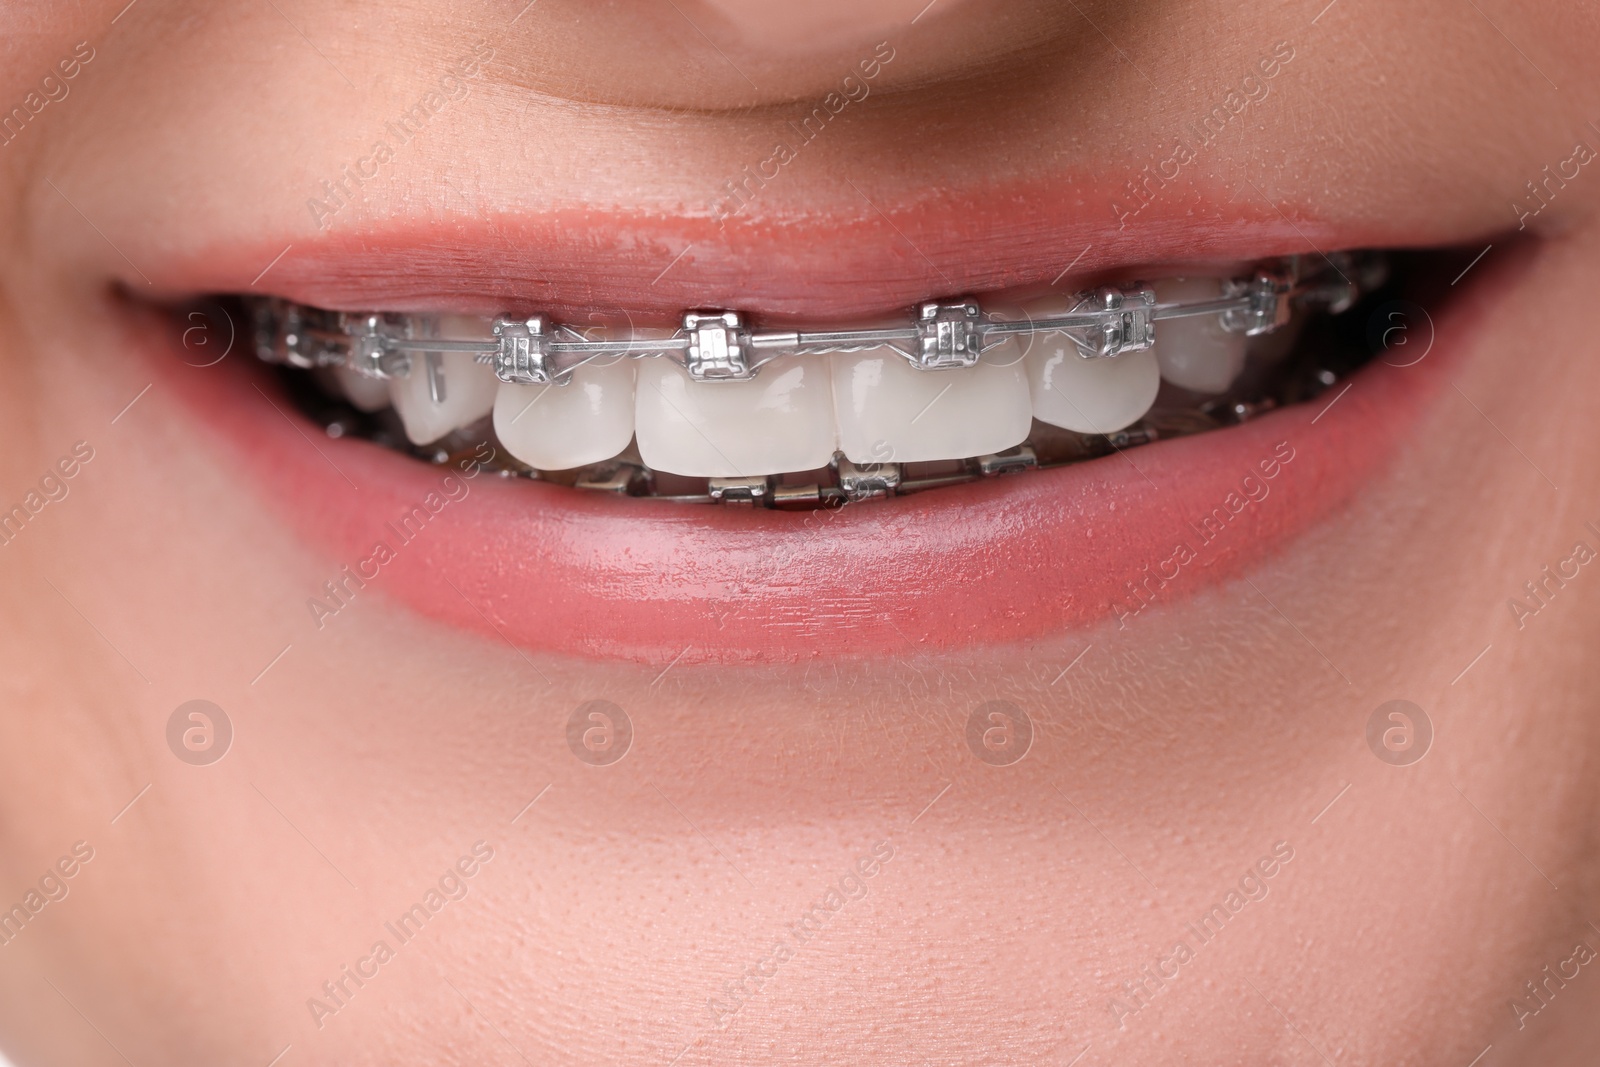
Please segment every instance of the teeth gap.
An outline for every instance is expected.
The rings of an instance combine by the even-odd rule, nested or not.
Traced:
[[[1118,291],[1103,291],[1029,306],[924,305],[923,319],[944,318],[955,345],[939,349],[940,367],[966,365],[967,370],[915,370],[916,339],[881,346],[834,344],[833,355],[752,353],[748,363],[762,368],[754,382],[691,382],[678,360],[591,352],[564,384],[496,384],[490,355],[415,350],[406,372],[383,382],[350,362],[283,368],[285,383],[302,410],[335,437],[359,437],[436,464],[478,463],[491,472],[619,496],[788,508],[813,508],[925,491],[997,476],[1082,462],[1159,440],[1217,429],[1317,396],[1371,356],[1347,329],[1306,330],[1313,313],[1299,310],[1275,332],[1249,337],[1223,329],[1218,314],[1156,321],[1155,346],[1140,352],[1134,325],[1135,348],[1109,359],[1082,359],[1086,334],[1038,328],[986,346],[977,367],[959,363],[967,318],[1015,322],[1069,314]],[[643,454],[672,457],[659,442],[680,430],[662,428],[686,402],[711,403],[712,418],[745,419],[747,433],[788,414],[770,401],[787,368],[833,380],[829,418],[840,412],[835,438],[779,453],[816,464],[812,469],[746,477],[686,476],[647,465]],[[937,458],[951,440],[981,443],[985,436],[958,404],[928,418],[928,432],[903,434],[892,449],[847,428],[845,413],[858,380],[874,377],[874,403],[899,402],[902,422],[919,423],[958,383],[969,393],[982,367],[1006,376],[999,396],[1022,398],[1021,424],[995,435],[986,455]],[[592,377],[625,375],[629,421],[613,424],[603,460],[570,444],[583,423],[585,396],[599,390]],[[466,340],[482,335],[481,322],[439,327],[446,317],[346,316],[343,321],[386,322],[406,336]],[[1155,283],[1150,303],[1192,305],[1225,298],[1238,283],[1200,278]],[[306,323],[329,313],[272,302],[277,337],[257,337],[263,358],[282,363],[286,334],[307,335]],[[597,331],[546,325],[557,341],[597,341]],[[701,432],[710,448],[688,466],[717,467],[727,452]],[[531,444],[525,439],[534,425],[560,427]],[[738,368],[739,354],[716,349],[721,366]],[[513,453],[561,465],[566,469],[534,467]],[[1017,401],[1000,399],[978,409],[991,414]],[[377,385],[388,386],[394,406],[381,406]],[[1370,258],[1341,259],[1351,275]],[[635,379],[638,384],[638,433],[632,433]],[[703,349],[740,337],[700,338]],[[651,344],[684,332],[650,331]],[[759,409],[754,416],[740,413],[745,397]],[[1350,303],[1334,291],[1321,304]],[[663,400],[647,418],[652,391]],[[649,376],[634,370],[658,359]],[[880,457],[901,456],[906,462],[872,462]]]

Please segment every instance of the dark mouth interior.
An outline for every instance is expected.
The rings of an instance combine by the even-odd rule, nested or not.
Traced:
[[[750,503],[787,508],[829,507],[856,500],[923,492],[989,477],[1080,463],[1161,440],[1222,429],[1281,407],[1313,401],[1371,361],[1388,353],[1392,362],[1410,361],[1406,346],[1426,344],[1431,326],[1422,307],[1439,307],[1453,277],[1470,261],[1472,252],[1454,250],[1388,251],[1388,278],[1339,315],[1318,311],[1298,312],[1282,343],[1289,347],[1269,359],[1253,354],[1231,390],[1221,395],[1201,395],[1163,382],[1153,408],[1138,423],[1111,434],[1079,434],[1035,420],[1026,443],[992,456],[907,464],[853,465],[836,456],[830,467],[757,479],[713,479],[684,477],[648,469],[633,446],[615,459],[573,470],[543,472],[519,462],[498,442],[489,416],[422,447],[409,442],[394,409],[365,413],[324,389],[312,372],[282,366],[271,368],[294,407],[332,438],[360,438],[431,464],[459,463],[494,455],[483,467],[508,478],[527,478],[587,491],[680,502]],[[249,321],[237,299],[223,298],[220,305],[236,322]],[[855,491],[845,492],[844,477],[855,479]]]

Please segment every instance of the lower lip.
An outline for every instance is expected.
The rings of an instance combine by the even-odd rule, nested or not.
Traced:
[[[796,513],[601,497],[557,486],[429,466],[364,441],[326,439],[314,425],[292,426],[254,387],[276,394],[269,376],[222,364],[202,371],[184,365],[165,347],[149,354],[201,424],[226,442],[289,527],[329,555],[328,577],[344,581],[344,567],[426,617],[538,651],[643,663],[779,663],[838,656],[870,657],[998,644],[1099,624],[1137,626],[1152,615],[1238,573],[1335,511],[1384,467],[1444,381],[1450,352],[1465,349],[1479,301],[1462,300],[1439,322],[1430,358],[1407,368],[1370,364],[1326,412],[1336,393],[1226,430],[1159,443],[1082,464],[824,511]],[[306,588],[308,627],[319,625],[312,603],[338,607],[323,588]],[[420,506],[430,518],[407,540],[398,520]],[[381,544],[394,558],[378,564]]]

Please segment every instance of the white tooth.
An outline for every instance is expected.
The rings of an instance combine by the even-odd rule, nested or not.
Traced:
[[[390,398],[403,422],[407,436],[414,444],[421,445],[435,441],[457,428],[468,425],[488,414],[493,409],[498,381],[490,367],[476,362],[473,354],[457,352],[425,354],[417,352],[411,354],[411,370],[406,376],[390,379]],[[441,403],[434,398],[429,363],[436,360],[444,395]]]
[[[626,448],[634,433],[635,360],[617,359],[608,364],[590,363],[575,370],[566,386],[500,384],[494,403],[494,430],[512,456],[540,470],[563,470],[611,459]]]
[[[830,360],[827,356],[777,357],[762,367],[756,379],[746,382],[693,382],[683,368],[668,358],[641,359],[636,394],[636,435],[641,458],[651,469],[693,477],[740,477],[804,471],[826,466],[832,458],[836,440],[830,385]]]
[[[1150,350],[1128,353],[1109,359],[1083,359],[1077,344],[1060,332],[1039,332],[1023,343],[1028,349],[1026,364],[1032,401],[1033,418],[1078,433],[1109,434],[1137,422],[1153,405],[1161,380],[1156,354]],[[1074,303],[1057,300],[1031,303],[1025,308],[1026,316],[1035,319],[1072,312]]]
[[[375,412],[391,405],[389,381],[362,375],[342,365],[332,368],[332,377],[337,387],[353,406],[362,411]]]
[[[985,353],[982,361],[972,368],[932,371],[917,370],[902,356],[887,347],[833,357],[833,388],[841,451],[853,462],[915,462],[972,457],[1004,450],[1025,441],[1031,427],[1031,406],[1019,343],[1011,339]]]
[[[1157,340],[1155,350],[1162,378],[1174,385],[1198,392],[1215,394],[1227,391],[1243,368],[1246,356],[1246,336],[1222,329],[1218,315],[1159,320],[1155,327]],[[1208,301],[1218,299],[1222,292],[1222,279],[1201,277],[1163,280],[1152,284],[1159,303]]]

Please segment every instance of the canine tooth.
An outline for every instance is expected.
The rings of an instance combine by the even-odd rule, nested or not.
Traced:
[[[493,422],[495,432],[508,451],[519,460],[541,470],[565,470],[606,460],[625,450],[634,433],[635,360],[617,359],[606,365],[598,361],[576,368],[567,386],[500,384],[494,401]]]
[[[1112,359],[1083,359],[1072,342],[1057,337],[1037,339],[1026,361],[1035,419],[1079,433],[1111,433],[1137,422],[1151,407],[1160,388],[1160,374],[1155,354],[1149,351],[1127,353]]]
[[[1150,409],[1159,390],[1161,380],[1156,355],[1150,350],[1125,353],[1108,359],[1083,359],[1077,345],[1064,333],[1040,331],[1020,343],[1027,349],[1026,364],[1034,419],[1079,433],[1111,433],[1135,423]],[[1076,301],[1056,298],[1027,303],[1020,316],[1035,319],[1071,313]]]
[[[491,412],[494,406],[498,379],[487,365],[477,363],[471,353],[449,352],[445,353],[413,353],[410,373],[389,381],[391,401],[402,419],[407,436],[414,444],[423,445],[437,440],[456,428],[468,425]],[[435,400],[430,362],[435,362],[438,369],[439,384],[444,388],[442,400]]]
[[[365,376],[339,364],[331,369],[333,381],[339,390],[354,407],[364,412],[376,412],[391,405],[389,382],[382,379]]]
[[[676,362],[663,358],[640,360],[635,410],[637,445],[646,465],[662,472],[697,477],[746,477],[814,469],[828,465],[837,444],[830,385],[830,360],[825,357],[779,357],[764,365],[755,379],[744,382],[694,382]]]
[[[1198,392],[1215,394],[1225,392],[1243,369],[1246,356],[1246,336],[1223,329],[1217,316],[1205,315],[1161,320],[1157,323],[1155,351],[1162,378],[1174,385]],[[1163,280],[1152,284],[1159,303],[1208,301],[1218,299],[1222,292],[1222,279],[1198,277]]]
[[[1031,426],[1031,403],[1019,342],[1008,340],[985,353],[982,361],[971,368],[934,371],[917,370],[893,349],[880,348],[832,357],[834,406],[839,428],[840,448],[853,463],[912,462],[972,457],[1004,450],[1025,441]]]

